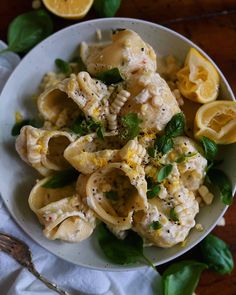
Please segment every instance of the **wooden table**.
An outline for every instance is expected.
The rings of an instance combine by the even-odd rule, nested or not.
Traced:
[[[236,0],[143,0],[124,0],[116,16],[138,18],[164,25],[182,34],[197,44],[210,55],[224,73],[235,93],[236,91]],[[231,275],[221,276],[209,271],[204,272],[202,276],[196,292],[199,295],[236,295],[236,267],[234,271]],[[0,0],[0,39],[6,40],[6,35],[8,26],[11,20],[16,16],[31,9],[31,0]],[[213,232],[229,244],[235,259],[236,255],[236,203],[234,202],[225,215],[226,223],[226,227],[217,227]],[[64,20],[53,16],[56,30],[74,23],[73,21]],[[180,258],[183,259],[196,257],[197,253],[195,248]],[[95,13],[91,10],[85,19],[90,19],[96,17]],[[162,270],[166,267],[165,265],[160,269]],[[175,18],[184,18],[178,20]]]

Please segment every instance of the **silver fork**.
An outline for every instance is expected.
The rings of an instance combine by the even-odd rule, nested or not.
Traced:
[[[40,274],[35,268],[33,263],[32,260],[32,255],[30,250],[28,246],[22,241],[14,237],[7,234],[1,233],[0,234],[0,250],[1,250],[13,257],[18,263],[24,267],[26,267],[32,274],[46,285],[46,286],[59,294],[64,295],[69,295],[69,293],[59,288],[56,284],[51,282]]]

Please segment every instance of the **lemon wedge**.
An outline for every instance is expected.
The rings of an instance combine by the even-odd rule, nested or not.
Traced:
[[[236,101],[217,100],[201,106],[198,110],[195,117],[194,128],[194,136],[199,140],[203,135],[213,140],[218,144],[230,144],[236,142]]]
[[[177,73],[178,85],[180,91],[183,96],[193,101],[198,102],[204,104],[213,101],[217,98],[219,90],[219,75],[217,71],[213,65],[194,48],[191,48],[186,58],[184,67]]]
[[[61,17],[69,19],[79,19],[84,17],[87,13],[91,7],[93,3],[93,0],[43,0],[43,2],[47,9],[54,14],[60,17]]]

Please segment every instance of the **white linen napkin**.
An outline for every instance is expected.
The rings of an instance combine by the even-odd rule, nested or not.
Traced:
[[[149,267],[141,270],[118,272],[98,271],[76,266],[59,258],[48,252],[32,241],[15,223],[10,216],[0,197],[0,232],[8,233],[21,239],[27,243],[31,250],[33,255],[33,260],[37,270],[49,279],[74,295],[78,294],[97,295],[162,295],[161,278],[159,274]],[[0,251],[0,295],[47,295],[56,294],[39,281],[31,274],[27,270],[21,266],[9,256]],[[19,62],[20,58],[15,53],[6,53],[0,56],[0,93],[11,72]],[[6,47],[6,44],[0,41],[0,50]]]

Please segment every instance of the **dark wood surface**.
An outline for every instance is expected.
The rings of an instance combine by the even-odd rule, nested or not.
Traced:
[[[143,0],[123,0],[122,5],[116,16],[137,18],[162,24],[182,34],[192,40],[210,55],[223,72],[235,93],[236,91],[236,0]],[[236,295],[236,267],[234,271],[231,275],[221,276],[209,271],[204,272],[202,276],[196,292],[199,295]],[[0,0],[0,39],[6,40],[8,26],[11,20],[19,14],[31,10],[31,0]],[[213,232],[229,244],[236,259],[236,201],[225,214],[226,222],[226,227],[217,227]],[[53,16],[55,27],[55,31],[66,26],[73,24],[75,21],[66,20]],[[181,257],[181,259],[197,257],[197,247]],[[91,9],[88,15],[83,20],[97,17]],[[162,271],[166,266],[165,265],[161,267]],[[176,21],[177,17],[180,20]]]

